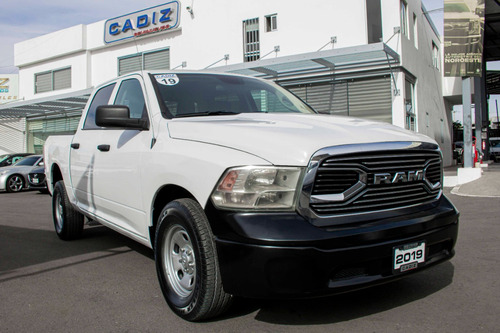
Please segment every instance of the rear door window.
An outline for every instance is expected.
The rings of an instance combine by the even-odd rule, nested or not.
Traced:
[[[100,127],[96,125],[95,120],[95,115],[97,107],[103,105],[108,105],[112,93],[115,85],[114,83],[107,86],[103,87],[95,94],[93,99],[90,105],[86,118],[83,128],[84,130],[91,129],[99,129]]]

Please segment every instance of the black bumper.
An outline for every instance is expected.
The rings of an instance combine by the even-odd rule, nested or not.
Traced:
[[[231,213],[218,211],[211,206],[207,211],[215,234],[223,285],[226,292],[239,296],[261,298],[295,298],[325,296],[382,283],[403,277],[449,259],[455,254],[453,249],[457,239],[459,214],[450,202],[443,196],[436,205],[423,207],[420,212],[386,219],[377,219],[375,213],[373,220],[341,226],[321,228],[315,227],[296,213],[281,214],[273,213]],[[394,247],[421,241],[426,241],[426,261],[416,269],[403,273],[394,273],[392,269]]]

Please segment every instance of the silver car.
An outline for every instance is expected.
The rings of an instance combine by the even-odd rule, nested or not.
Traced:
[[[24,158],[13,165],[8,167],[0,168],[0,190],[4,190],[8,192],[18,192],[28,187],[28,173],[32,170],[34,166],[43,166],[43,159],[42,155],[32,155]]]

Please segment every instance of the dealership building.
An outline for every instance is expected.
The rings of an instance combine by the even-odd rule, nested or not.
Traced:
[[[77,127],[80,115],[94,87],[120,75],[143,69],[205,70],[243,74],[273,80],[296,94],[321,113],[357,117],[385,122],[430,136],[438,142],[443,152],[445,166],[452,164],[452,105],[461,103],[460,79],[442,78],[442,41],[420,0],[318,0],[307,2],[284,0],[256,0],[249,2],[229,0],[205,1],[170,1],[151,8],[138,8],[136,12],[85,25],[81,24],[15,44],[15,66],[19,67],[17,100],[0,104],[0,154],[11,152],[41,152],[48,135],[73,133]]]

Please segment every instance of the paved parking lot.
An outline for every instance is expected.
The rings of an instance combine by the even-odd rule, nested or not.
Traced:
[[[0,331],[5,332],[259,332],[492,332],[500,328],[500,283],[500,241],[500,199],[467,197],[450,194],[447,189],[448,195],[461,212],[460,232],[455,257],[449,262],[391,284],[319,300],[273,301],[238,299],[226,316],[204,323],[188,323],[175,316],[164,302],[156,277],[152,251],[100,225],[86,228],[83,239],[71,242],[60,241],[53,230],[50,207],[51,197],[37,192],[25,192],[16,194],[0,193]]]

